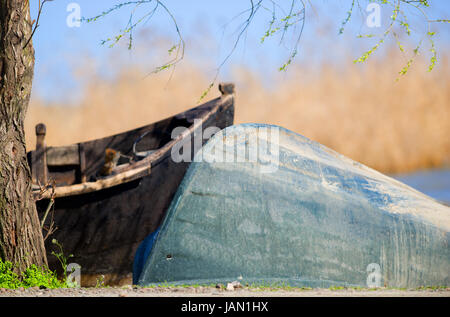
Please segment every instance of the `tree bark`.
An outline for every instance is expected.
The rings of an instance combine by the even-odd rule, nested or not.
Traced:
[[[22,271],[31,264],[41,266],[47,264],[45,249],[41,230],[34,200],[32,196],[30,167],[27,162],[24,132],[24,120],[30,98],[34,68],[34,51],[31,39],[32,27],[29,4],[29,0],[0,0],[0,258],[16,264],[16,271]]]

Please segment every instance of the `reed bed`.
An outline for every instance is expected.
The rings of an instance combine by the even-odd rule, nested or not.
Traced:
[[[295,64],[285,73],[281,74],[276,72],[269,78],[262,79],[260,74],[244,66],[235,67],[227,79],[236,82],[236,123],[253,122],[276,124],[297,132],[323,144],[355,160],[386,173],[404,172],[433,167],[438,167],[450,164],[450,88],[448,56],[441,56],[439,64],[431,73],[427,71],[427,62],[419,57],[409,72],[397,82],[397,71],[403,67],[405,61],[393,53],[388,53],[382,58],[371,60],[363,65],[353,65],[351,56],[340,64],[325,63],[313,66],[306,63]],[[199,97],[209,84],[211,77],[186,59],[169,80],[167,73],[146,76],[146,67],[122,66],[113,78],[106,79],[95,73],[84,75],[89,79],[83,88],[83,93],[76,105],[66,105],[62,103],[49,103],[37,96],[33,96],[26,119],[26,141],[28,149],[33,149],[35,141],[34,126],[41,121],[47,125],[47,145],[63,145],[97,138],[140,126],[167,117],[196,105]],[[213,88],[205,100],[218,96],[217,88]]]

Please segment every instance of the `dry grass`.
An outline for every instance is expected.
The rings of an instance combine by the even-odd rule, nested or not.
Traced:
[[[313,139],[345,155],[383,172],[403,172],[423,168],[441,166],[450,162],[450,87],[448,57],[441,57],[439,67],[429,74],[426,70],[426,62],[418,60],[405,78],[395,83],[396,73],[404,64],[392,53],[380,60],[373,60],[361,66],[354,66],[349,57],[345,64],[339,67],[323,64],[319,70],[307,65],[294,65],[283,79],[280,74],[273,75],[275,84],[268,90],[256,73],[244,68],[237,69],[232,77],[237,84],[237,98],[236,123],[251,122],[270,123],[280,125]],[[208,85],[208,77],[185,60],[183,66],[177,70],[174,77],[167,84],[167,74],[144,77],[140,69],[124,68],[114,80],[107,80],[93,75],[78,106],[50,105],[41,100],[33,98],[26,121],[27,148],[34,148],[34,125],[43,121],[47,126],[47,145],[62,145],[100,137],[136,127],[167,117],[194,106],[202,92]],[[207,100],[218,95],[214,87]]]

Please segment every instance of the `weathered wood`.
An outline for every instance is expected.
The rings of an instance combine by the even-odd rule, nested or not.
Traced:
[[[33,153],[32,158],[33,162],[32,163],[32,168],[33,182],[42,185],[46,185],[48,177],[47,168],[46,145],[45,143],[46,127],[44,124],[40,123],[40,124],[36,125],[35,129],[36,135],[36,149]]]
[[[80,177],[80,181],[81,183],[85,183],[87,181],[86,170],[86,161],[84,145],[85,144],[81,143],[79,145],[79,162],[80,168],[79,166]]]
[[[54,192],[47,191],[38,198],[50,198],[50,196],[57,197],[63,197],[72,196],[94,192],[112,187],[132,181],[143,177],[151,173],[151,166],[149,165],[125,171],[119,174],[103,179],[98,180],[94,182],[84,182],[84,183],[67,186],[61,186],[55,187]]]
[[[235,93],[235,87],[234,83],[220,83],[219,85],[219,89],[222,94],[222,95],[226,96],[227,95],[231,95]]]
[[[79,146],[78,144],[74,144],[74,145],[58,147],[48,147],[46,153],[47,164],[53,166],[76,165],[80,165],[80,161]]]

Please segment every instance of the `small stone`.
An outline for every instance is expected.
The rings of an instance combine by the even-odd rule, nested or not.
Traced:
[[[128,295],[124,293],[122,293],[118,295],[120,296],[118,297],[128,297]]]
[[[218,289],[220,289],[224,288],[224,285],[220,283],[218,283],[218,285],[217,283],[215,287]]]
[[[236,281],[234,281],[230,284],[232,284],[234,288],[242,288],[242,284],[241,286],[240,282]]]
[[[24,287],[21,287],[16,290],[20,291],[24,291]]]
[[[47,289],[47,287],[43,285],[42,285],[38,287],[40,288],[39,289],[43,290]]]
[[[227,283],[227,285],[226,290],[229,291],[234,291],[234,287],[232,283]]]

